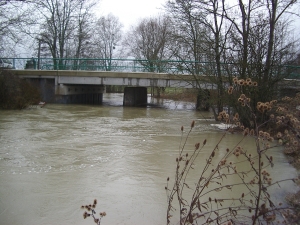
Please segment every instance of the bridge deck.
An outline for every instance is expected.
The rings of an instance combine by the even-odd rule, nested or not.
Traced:
[[[127,86],[162,87],[173,87],[194,88],[198,86],[194,75],[178,75],[161,73],[143,72],[125,72],[103,71],[91,71],[69,70],[14,70],[14,72],[17,76],[27,78],[43,78],[47,79],[51,78],[56,80],[56,84],[71,85],[120,85]],[[209,82],[209,77],[205,76],[201,76],[201,87],[206,88],[212,88],[212,82]]]

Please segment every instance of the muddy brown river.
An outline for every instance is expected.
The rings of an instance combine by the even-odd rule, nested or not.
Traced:
[[[81,105],[70,105],[48,104],[43,108],[34,108],[18,111],[0,111],[0,225],[7,225],[94,224],[90,218],[83,220],[81,205],[92,203],[95,197],[98,201],[96,212],[105,211],[107,215],[100,224],[127,225],[133,225],[137,224],[150,225],[166,224],[167,199],[165,190],[166,178],[174,176],[175,160],[180,142],[181,126],[189,127],[192,120],[196,121],[195,128],[186,147],[187,151],[192,150],[195,143],[207,139],[207,146],[201,154],[199,163],[207,158],[211,149],[221,136],[223,131],[211,125],[215,123],[210,113],[197,112],[193,108],[193,104],[168,101],[148,100],[154,104],[146,108],[140,108],[122,107],[122,94],[105,94],[103,106]],[[289,165],[284,155],[279,150],[274,150],[275,166],[272,170],[278,179],[297,176],[297,171]],[[241,135],[229,135],[224,142],[224,148],[232,146],[241,139]],[[282,198],[283,194],[294,189],[294,185],[290,184],[283,185],[278,198]],[[244,147],[251,148],[253,144],[249,139]]]

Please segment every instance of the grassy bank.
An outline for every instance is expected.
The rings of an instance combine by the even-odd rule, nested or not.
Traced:
[[[170,99],[175,101],[179,101],[192,102],[196,103],[197,97],[197,89],[193,89],[177,88],[163,88],[165,89],[160,88],[159,92],[157,88],[155,88],[154,93],[154,97],[157,97],[166,99]],[[151,91],[149,87],[148,93],[151,93]]]

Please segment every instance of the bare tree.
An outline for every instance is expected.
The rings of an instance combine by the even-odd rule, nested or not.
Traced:
[[[44,22],[41,27],[41,31],[40,36],[43,41],[48,45],[49,49],[54,60],[53,62],[56,69],[63,64],[63,59],[66,55],[66,45],[69,39],[73,37],[74,31],[80,34],[77,48],[81,45],[83,39],[80,37],[81,33],[82,24],[84,20],[85,16],[94,4],[94,3],[88,0],[65,0],[61,1],[57,0],[41,0],[36,2],[37,7],[40,11],[43,16]],[[76,52],[79,53],[78,49]]]
[[[101,17],[96,21],[92,38],[91,40],[94,47],[93,53],[96,58],[102,58],[101,64],[107,71],[111,70],[113,61],[112,60],[116,54],[116,47],[121,40],[122,36],[122,29],[123,25],[120,22],[118,18],[111,14],[104,17]]]
[[[282,69],[282,64],[290,60],[296,53],[295,40],[291,39],[289,28],[289,21],[285,16],[296,2],[293,0],[250,1],[246,2],[239,0],[237,5],[229,10],[225,9],[226,18],[232,23],[233,27],[230,40],[232,42],[227,46],[233,51],[229,52],[234,60],[235,66],[235,70],[241,79],[251,78],[259,83],[258,91],[253,92],[251,97],[253,106],[260,102],[266,102],[272,100],[276,91],[276,84],[288,75],[288,71]],[[243,121],[248,121],[247,117],[248,113],[243,111],[242,107],[237,108]],[[264,120],[263,114],[260,119]],[[248,126],[249,124],[244,124]]]
[[[33,23],[32,19],[30,18],[29,5],[28,1],[22,0],[2,0],[0,3],[0,53],[3,57],[3,55],[14,55],[15,49],[18,43],[22,43],[23,38],[23,34],[24,28],[28,26]]]
[[[212,0],[207,1],[197,0],[179,0],[173,1],[169,0],[166,5],[165,8],[172,18],[176,33],[172,36],[181,48],[175,47],[174,50],[177,58],[184,62],[188,60],[193,62],[183,63],[184,69],[194,76],[195,83],[198,90],[198,106],[203,108],[201,101],[209,99],[208,90],[203,89],[203,75],[209,76],[210,81],[216,84],[217,90],[217,95],[216,102],[212,102],[211,106],[214,109],[215,119],[218,113],[223,110],[223,98],[224,92],[222,66],[222,54],[224,54],[226,39],[227,41],[227,34],[230,26],[226,29],[224,19],[224,14],[223,10],[224,6],[224,1]]]
[[[228,5],[222,0],[186,0],[169,0],[166,5],[166,9],[171,16],[177,30],[175,38],[176,42],[176,46],[185,47],[183,51],[176,47],[177,57],[183,61],[194,59],[195,63],[191,64],[195,70],[189,70],[195,77],[197,87],[202,94],[200,86],[203,82],[198,75],[201,74],[210,75],[210,80],[217,85],[217,101],[211,103],[216,106],[215,115],[222,110],[224,103],[224,76],[228,77],[229,83],[233,75],[238,75],[241,79],[254,78],[260,83],[259,92],[256,92],[256,96],[251,96],[255,105],[257,101],[267,101],[271,100],[274,88],[279,80],[283,78],[280,65],[282,63],[293,55],[294,40],[289,39],[288,23],[283,17],[296,2],[295,0],[276,0],[258,1],[252,0],[245,2],[242,0],[238,0],[236,4]],[[187,69],[187,65],[183,65]]]
[[[129,49],[130,55],[134,57],[138,61],[136,62],[140,64],[144,67],[145,71],[156,72],[164,72],[164,66],[161,60],[165,60],[171,58],[170,50],[171,40],[171,30],[170,21],[168,17],[163,16],[159,16],[155,18],[148,18],[141,20],[137,26],[132,28],[127,34],[124,40],[123,45]],[[144,59],[146,60],[139,60]]]

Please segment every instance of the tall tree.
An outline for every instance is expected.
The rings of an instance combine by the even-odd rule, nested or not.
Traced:
[[[250,78],[255,78],[260,83],[259,92],[255,93],[253,104],[259,101],[267,101],[271,100],[274,88],[279,80],[284,77],[280,74],[279,65],[293,54],[293,40],[287,40],[288,33],[284,26],[288,24],[283,17],[296,2],[295,0],[271,0],[263,1],[251,0],[247,1],[239,0],[231,5],[225,4],[225,0],[169,0],[166,5],[166,9],[169,13],[175,23],[175,27],[180,28],[180,32],[177,32],[176,41],[176,46],[188,46],[192,50],[184,52],[178,51],[178,58],[185,60],[192,58],[196,61],[194,68],[200,65],[195,71],[190,70],[194,76],[199,90],[203,81],[198,79],[198,72],[206,75],[210,75],[211,80],[217,85],[217,101],[212,104],[216,105],[215,116],[222,110],[224,104],[223,100],[224,92],[223,80],[226,75],[230,83],[232,75],[238,75],[241,79]],[[212,63],[204,63],[205,59]],[[200,30],[205,32],[196,32]]]
[[[66,45],[67,41],[71,38],[74,32],[80,32],[82,21],[84,21],[84,17],[95,3],[88,0],[40,0],[35,2],[35,3],[43,16],[44,22],[41,27],[40,37],[48,46],[52,56],[54,60],[53,63],[58,70],[63,63],[63,59],[66,54]],[[78,41],[78,47],[81,43],[81,41]]]
[[[259,1],[251,0],[246,2],[239,0],[237,5],[229,10],[225,9],[226,18],[232,23],[233,27],[231,34],[231,55],[234,61],[238,77],[242,79],[250,78],[258,82],[258,87],[257,91],[248,93],[252,100],[253,108],[256,109],[257,102],[266,102],[272,100],[276,92],[276,84],[289,74],[282,70],[282,64],[290,60],[291,56],[295,55],[295,41],[290,38],[288,27],[289,27],[289,22],[286,15],[296,2],[295,0],[275,0]],[[250,120],[245,118],[250,114],[240,107],[237,108],[245,122]],[[263,114],[261,119],[264,120]]]
[[[9,56],[14,55],[17,44],[22,44],[23,38],[22,33],[26,27],[30,26],[34,21],[30,17],[31,13],[30,12],[29,1],[21,0],[2,0],[0,3],[0,55],[5,56]]]
[[[185,70],[189,71],[194,77],[196,87],[199,91],[198,96],[198,106],[203,105],[200,101],[208,98],[208,91],[203,88],[204,81],[202,75],[209,76],[211,82],[215,83],[217,88],[217,97],[211,105],[213,109],[218,108],[214,110],[216,118],[218,112],[223,110],[223,102],[222,97],[224,93],[222,67],[222,63],[221,58],[224,53],[225,45],[229,28],[224,27],[224,14],[223,10],[224,6],[224,1],[214,0],[210,0],[206,1],[202,0],[169,0],[166,5],[165,8],[171,16],[176,31],[174,36],[174,38],[180,47],[184,46],[184,50],[177,51],[178,47],[173,48],[177,52],[176,57],[184,62],[188,60],[193,61],[183,64]]]
[[[112,67],[113,59],[116,55],[116,47],[121,40],[122,36],[122,29],[123,25],[122,25],[117,17],[111,14],[100,18],[96,21],[92,38],[92,42],[94,47],[93,53],[96,58],[106,59],[101,61],[101,63],[105,70],[109,71]]]
[[[137,63],[141,64],[144,67],[145,71],[156,72],[164,72],[164,67],[161,61],[167,59],[171,57],[169,49],[171,44],[171,30],[169,18],[164,16],[157,16],[159,17],[147,18],[140,21],[137,26],[131,28],[131,29],[127,34],[124,40],[123,45],[129,49],[130,55],[137,59]],[[144,59],[146,60],[139,60]]]

